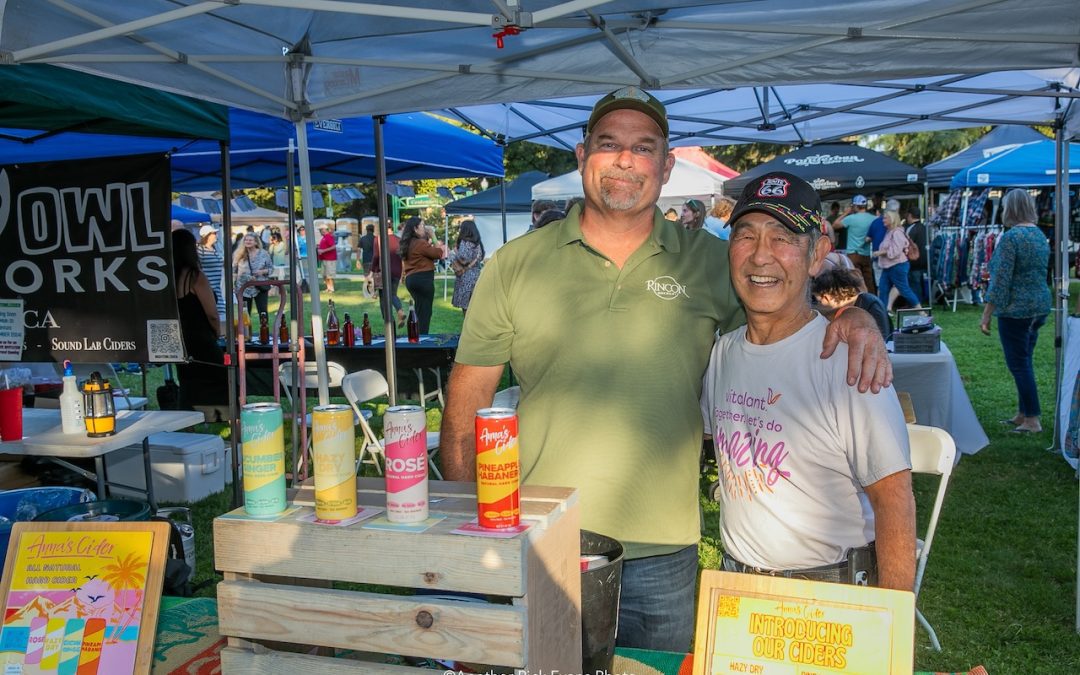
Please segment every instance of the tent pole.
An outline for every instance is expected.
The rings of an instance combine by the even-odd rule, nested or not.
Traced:
[[[320,295],[320,284],[317,267],[317,253],[318,245],[315,239],[314,227],[306,228],[308,254],[306,264],[310,286],[312,335],[318,375],[318,393],[320,406],[329,404],[328,377]],[[314,223],[309,152],[305,120],[301,119],[295,122],[298,145],[301,185],[301,199],[305,225]]]
[[[450,248],[449,235],[449,230],[450,216],[444,212],[444,237],[447,250]],[[448,277],[447,270],[444,270],[443,275],[443,300],[447,300],[448,288]]]
[[[302,326],[303,316],[300,310],[303,302],[302,285],[300,267],[297,257],[295,205],[295,160],[296,152],[294,140],[290,138],[286,158],[288,229],[290,282],[289,287],[289,319],[290,335],[293,342],[290,351],[290,362],[293,374],[299,372],[298,351],[302,337]],[[295,460],[306,445],[306,438],[301,442],[301,434],[310,433],[310,430],[302,430],[299,418],[294,413],[291,417],[291,439],[292,461],[289,467],[296,467],[300,464]],[[291,389],[290,396],[294,402],[306,401],[301,395],[301,389],[304,383],[302,378],[293,377],[291,382],[285,385]],[[293,469],[294,483],[299,472]]]
[[[392,299],[390,295],[392,288],[389,243],[389,227],[387,213],[386,179],[383,128],[386,116],[373,116],[373,120],[376,157],[376,175],[378,214],[379,220],[380,272],[383,278],[383,288],[381,292],[386,294],[384,324],[386,375],[388,386],[389,402],[391,406],[397,405],[396,358],[395,349],[395,331]]]
[[[926,287],[928,306],[932,308],[934,303],[932,260],[932,242],[931,233],[929,225],[930,216],[929,212],[930,202],[930,192],[929,181],[923,183],[924,188],[922,199],[921,212],[924,230],[924,234],[927,243],[926,248],[926,262],[927,268],[924,283]]]
[[[242,504],[242,486],[240,478],[240,461],[238,447],[240,432],[237,392],[237,352],[234,322],[236,316],[235,295],[230,289],[233,289],[231,215],[231,184],[229,145],[228,141],[221,141],[219,145],[221,154],[222,228],[224,235],[221,239],[223,246],[223,256],[224,288],[219,290],[225,294],[226,306],[226,359],[227,383],[229,395],[229,415],[232,481],[232,505],[235,509]]]
[[[1056,166],[1054,207],[1055,213],[1053,254],[1054,260],[1053,309],[1055,332],[1054,348],[1055,354],[1055,376],[1053,433],[1049,450],[1058,449],[1060,432],[1059,415],[1062,404],[1060,392],[1062,378],[1064,333],[1064,325],[1067,314],[1065,303],[1068,294],[1067,277],[1063,277],[1067,269],[1067,247],[1064,232],[1068,224],[1066,208],[1067,201],[1062,195],[1067,189],[1066,177],[1068,165],[1062,163],[1064,152],[1063,120],[1059,117],[1055,126],[1055,162]]]
[[[502,243],[505,244],[508,242],[507,217],[506,208],[506,179],[504,175],[500,180],[500,206],[502,229]]]

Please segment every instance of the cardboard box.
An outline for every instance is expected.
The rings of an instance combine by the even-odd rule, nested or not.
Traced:
[[[226,477],[225,450],[223,439],[216,435],[172,432],[155,433],[149,437],[155,497],[160,502],[195,502],[224,489]],[[136,488],[146,488],[141,444],[136,444],[105,454],[106,469],[109,480],[129,485]],[[141,493],[114,486],[111,490],[116,496],[128,496],[145,499]]]

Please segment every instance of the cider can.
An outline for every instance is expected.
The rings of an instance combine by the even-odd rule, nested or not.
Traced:
[[[265,516],[279,514],[286,509],[285,460],[282,411],[279,403],[252,403],[243,405],[241,412],[241,435],[243,447],[243,481],[245,509],[252,516]]]
[[[332,404],[314,407],[312,418],[312,462],[314,470],[314,493],[316,518],[323,521],[336,522],[354,517],[357,513],[357,507],[353,410],[349,405]]]
[[[520,468],[518,438],[518,418],[515,410],[511,408],[487,408],[478,410],[475,421],[478,525],[491,529],[503,529],[517,526],[520,522]]]
[[[405,523],[425,521],[428,517],[428,460],[426,444],[426,410],[420,406],[404,405],[387,408],[383,419],[384,425],[387,507],[387,519],[392,522]]]

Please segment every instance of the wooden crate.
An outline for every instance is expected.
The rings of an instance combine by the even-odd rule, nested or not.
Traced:
[[[363,529],[360,523],[345,527],[330,527],[295,520],[315,504],[310,484],[290,493],[290,501],[307,508],[274,522],[220,517],[214,520],[215,563],[225,576],[218,588],[219,631],[229,642],[222,654],[222,672],[294,675],[301,673],[431,673],[425,669],[331,657],[334,649],[394,654],[538,671],[581,672],[579,513],[576,491],[568,488],[522,487],[522,517],[539,522],[528,531],[509,539],[497,539],[449,534],[452,530],[476,516],[475,484],[432,481],[429,489],[432,513],[448,517],[422,534]],[[330,589],[331,580],[434,591],[469,592],[509,599],[509,604],[462,602],[450,599]],[[384,481],[379,478],[358,480],[358,503],[368,506],[385,507]],[[298,649],[280,643],[321,649]]]

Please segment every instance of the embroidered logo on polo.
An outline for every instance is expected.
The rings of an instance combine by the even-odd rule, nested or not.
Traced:
[[[783,178],[774,177],[764,180],[758,190],[757,196],[764,198],[782,198],[788,195],[789,181]]]
[[[656,296],[664,300],[672,300],[680,296],[689,297],[685,285],[681,284],[674,278],[670,276],[661,276],[654,279],[646,281],[646,290],[653,292]]]

